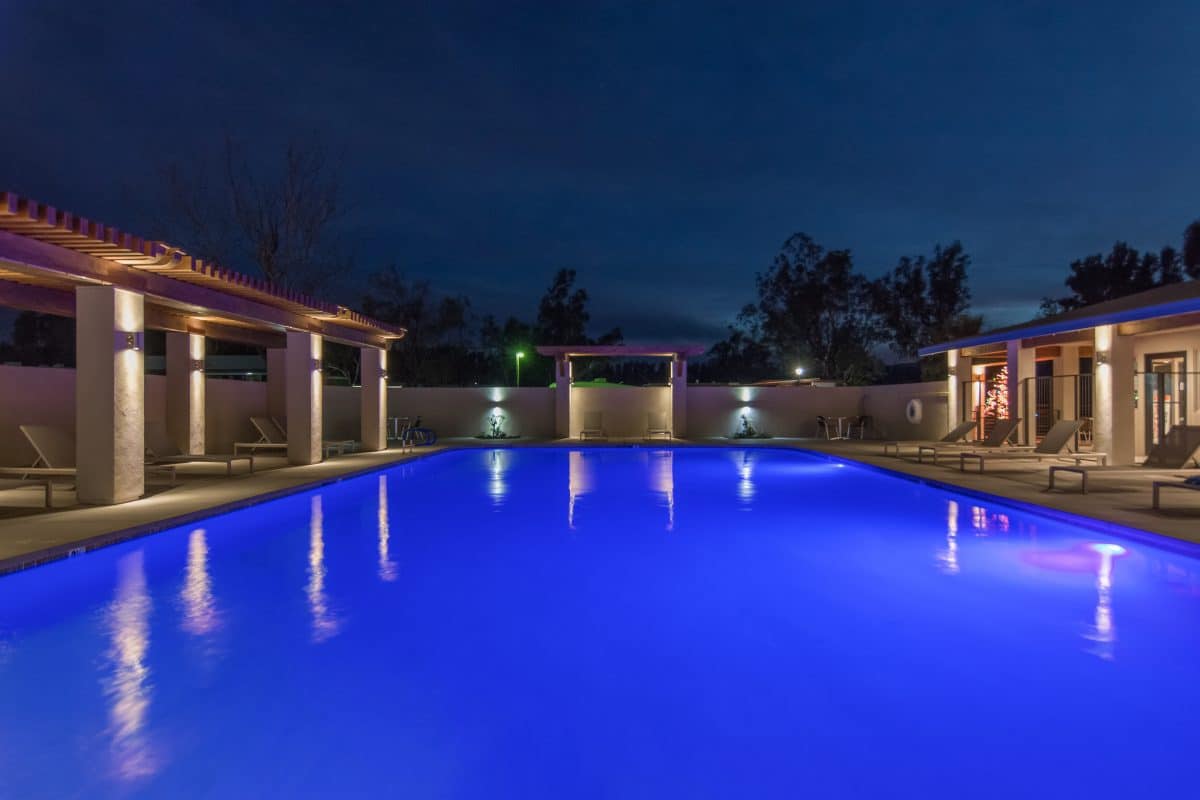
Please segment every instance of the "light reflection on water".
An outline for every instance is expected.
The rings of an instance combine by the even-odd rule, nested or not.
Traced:
[[[650,482],[652,490],[663,496],[667,510],[667,517],[666,530],[670,531],[674,530],[675,522],[675,492],[674,469],[674,452],[670,450],[652,452],[649,457]]]
[[[754,468],[754,463],[750,453],[746,452],[735,458],[738,472],[738,496],[744,508],[752,505],[755,497]]]
[[[388,478],[386,473],[379,475],[377,492],[378,500],[377,522],[378,536],[378,575],[381,580],[387,582],[395,581],[397,577],[397,564],[390,556],[390,530],[388,500]]]
[[[311,498],[310,528],[308,560],[309,566],[306,590],[312,621],[312,638],[315,643],[324,642],[338,633],[340,624],[330,609],[325,589],[326,568],[324,561],[324,519],[321,494],[314,494]]]
[[[956,500],[948,500],[947,504],[946,527],[946,546],[938,555],[938,560],[944,572],[948,574],[957,574],[960,570],[958,559],[958,527],[959,505]]]
[[[1112,608],[1113,568],[1113,559],[1126,553],[1125,548],[1114,544],[1093,544],[1090,548],[1100,556],[1096,584],[1097,599],[1093,623],[1086,630],[1083,637],[1094,644],[1088,651],[1102,660],[1110,661],[1115,657],[1116,630]]]
[[[220,625],[208,565],[208,548],[205,529],[196,529],[189,534],[185,577],[180,595],[183,605],[183,619],[181,625],[184,630],[194,635],[201,636],[211,633]]]
[[[139,550],[122,558],[118,565],[118,579],[115,598],[107,609],[106,619],[110,642],[109,665],[111,672],[104,681],[104,690],[110,704],[108,732],[111,740],[111,753],[116,774],[120,779],[133,780],[153,775],[159,767],[158,759],[145,730],[153,692],[150,669],[147,662],[152,604],[147,588],[143,552]]]

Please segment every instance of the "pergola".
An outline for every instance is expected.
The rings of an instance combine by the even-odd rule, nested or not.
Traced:
[[[206,336],[265,347],[268,355],[268,403],[273,413],[287,416],[289,462],[300,465],[322,460],[322,344],[326,339],[360,348],[362,359],[362,445],[368,451],[386,448],[386,346],[406,332],[345,308],[288,291],[191,256],[177,247],[137,237],[8,192],[0,192],[0,305],[72,317],[76,319],[76,458],[78,498],[83,503],[112,504],[134,499],[144,494],[144,330],[166,331],[167,428],[184,454],[202,454],[205,444],[205,404],[204,357]]]
[[[686,434],[687,398],[687,357],[702,355],[706,348],[700,345],[611,345],[537,346],[536,351],[541,355],[555,358],[556,402],[555,407],[556,435],[565,438],[570,436],[572,368],[571,358],[579,357],[644,358],[670,358],[671,366],[670,372],[672,431],[677,438]]]

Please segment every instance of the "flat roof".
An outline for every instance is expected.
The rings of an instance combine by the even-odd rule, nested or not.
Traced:
[[[208,324],[279,331],[288,329],[307,330],[350,343],[380,344],[405,336],[406,329],[373,319],[349,308],[275,286],[261,279],[241,274],[189,255],[181,248],[159,241],[145,239],[10,192],[0,192],[0,303],[61,314],[73,315],[73,295],[76,285],[109,284],[142,292],[149,302],[171,310],[199,332]],[[148,327],[172,327],[160,316],[146,320]]]
[[[1155,318],[1200,312],[1200,281],[1188,280],[1179,283],[1169,284],[1124,297],[1087,306],[1020,324],[996,329],[976,335],[920,348],[919,355],[928,356],[956,349],[1006,342],[1014,339],[1074,332],[1098,326],[1140,321]]]
[[[647,344],[621,344],[617,345],[585,345],[539,346],[535,348],[538,353],[545,356],[586,357],[590,356],[609,357],[684,357],[701,355],[707,350],[706,346],[693,344],[679,345]]]

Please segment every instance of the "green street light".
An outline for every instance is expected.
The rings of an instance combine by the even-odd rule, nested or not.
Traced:
[[[520,384],[520,371],[521,361],[525,355],[523,351],[519,351],[515,354],[516,364],[516,384],[519,388]]]

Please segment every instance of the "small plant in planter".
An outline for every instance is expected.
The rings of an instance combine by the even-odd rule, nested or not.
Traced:
[[[519,437],[504,432],[503,427],[506,417],[497,413],[489,417],[487,430],[478,437],[482,439],[495,440],[509,439]]]
[[[739,429],[733,433],[732,438],[739,439],[765,439],[770,437],[769,435],[756,429],[751,422],[746,414],[741,415],[741,425]]]

